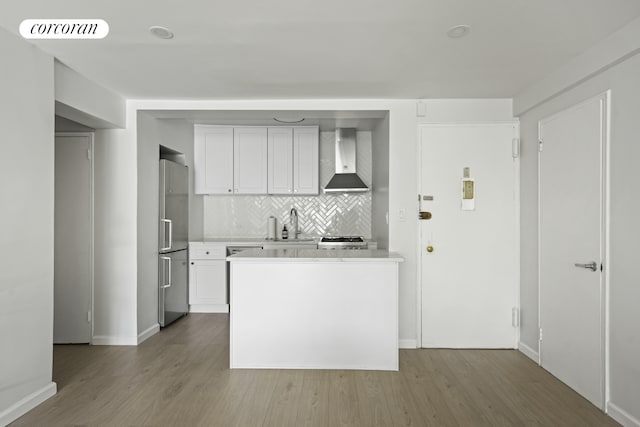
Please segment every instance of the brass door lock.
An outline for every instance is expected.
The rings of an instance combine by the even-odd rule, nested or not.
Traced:
[[[432,216],[431,212],[425,211],[420,211],[419,214],[419,219],[422,220],[428,220],[432,218]]]
[[[426,250],[428,253],[432,253],[434,250],[433,246],[428,246],[427,245]]]

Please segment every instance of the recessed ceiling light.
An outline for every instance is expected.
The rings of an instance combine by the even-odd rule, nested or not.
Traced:
[[[172,39],[174,36],[173,32],[167,28],[162,26],[152,26],[149,28],[149,32],[153,35],[159,38],[164,39]]]
[[[447,32],[447,36],[451,38],[461,38],[468,35],[471,31],[471,27],[468,25],[458,25],[451,27]]]

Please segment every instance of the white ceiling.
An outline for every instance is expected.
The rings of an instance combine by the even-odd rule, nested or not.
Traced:
[[[101,18],[110,24],[110,33],[104,40],[46,40],[33,42],[88,78],[129,97],[142,98],[247,98],[409,98],[510,97],[640,15],[640,1],[636,0],[237,0],[113,0],[109,1],[83,0],[14,0],[1,6],[0,26],[17,34],[20,21],[29,18]],[[151,25],[164,25],[175,31],[175,39],[162,40],[152,37],[147,30]],[[459,23],[472,26],[470,36],[451,40],[445,34],[448,28]]]

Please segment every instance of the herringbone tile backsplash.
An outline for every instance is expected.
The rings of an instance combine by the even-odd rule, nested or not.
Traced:
[[[319,196],[204,196],[204,237],[265,237],[267,232],[267,219],[272,215],[278,219],[278,236],[284,224],[289,224],[289,211],[293,206],[298,210],[300,228],[303,234],[312,236],[333,235],[358,235],[371,238],[371,192],[354,194],[325,195],[321,192]],[[333,175],[335,170],[334,132],[320,132],[320,184],[321,190]],[[372,184],[372,161],[371,132],[357,132],[357,166],[358,174],[368,186]]]

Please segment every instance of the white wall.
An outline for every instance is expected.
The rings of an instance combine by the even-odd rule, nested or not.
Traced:
[[[96,130],[94,148],[94,281],[94,334],[92,342],[96,344],[115,345],[135,345],[137,341],[136,325],[137,249],[136,227],[137,203],[137,152],[136,145],[126,139],[127,130],[114,130]]]
[[[518,116],[562,93],[580,84],[635,55],[640,53],[640,18],[637,18],[627,25],[599,42],[591,48],[571,60],[541,80],[524,89],[514,97],[514,114]]]
[[[137,117],[138,134],[137,139],[137,247],[137,333],[139,334],[158,324],[158,229],[159,207],[159,149],[157,124],[155,119],[144,113],[139,113]]]
[[[609,413],[619,421],[631,426],[633,416],[636,425],[640,425],[640,336],[638,332],[640,321],[640,311],[637,306],[640,299],[640,277],[637,267],[638,243],[640,239],[640,224],[637,219],[640,203],[633,182],[637,175],[637,162],[640,157],[640,53],[610,67],[604,67],[605,71],[566,90],[560,95],[529,110],[520,117],[522,146],[521,169],[521,266],[522,342],[533,349],[538,350],[537,331],[538,325],[537,224],[537,124],[539,120],[607,90],[611,90],[610,219],[610,299],[609,303],[610,327],[610,398]],[[515,99],[519,106],[526,105],[531,95],[527,91],[522,100]],[[553,93],[541,93],[538,97],[551,98]],[[579,59],[574,64],[579,68],[585,62]],[[640,36],[635,41],[635,46],[640,49]],[[598,53],[591,51],[586,54],[591,58]],[[581,69],[576,69],[572,74],[579,75]]]
[[[411,214],[417,212],[417,135],[416,104],[414,100],[389,102],[389,126],[389,242],[388,249],[402,255],[406,261],[400,264],[399,273],[399,341],[401,347],[413,348],[417,347],[417,291],[416,287],[417,279],[417,255],[418,229],[417,216]],[[405,214],[405,219],[399,214],[402,210]]]
[[[425,115],[418,118],[418,123],[473,123],[511,121],[516,120],[513,116],[513,103],[511,99],[499,98],[495,99],[424,99],[419,101],[424,104],[425,111]]]
[[[81,124],[65,118],[57,115],[55,117],[55,132],[94,132],[96,129]]]
[[[374,128],[372,138],[372,169],[373,173],[372,192],[372,237],[377,243],[379,249],[388,248],[389,242],[389,228],[387,222],[387,215],[389,211],[389,156],[390,152],[389,137],[389,118],[388,114],[384,119],[379,121]]]
[[[0,261],[0,425],[5,425],[56,392],[56,385],[52,381],[53,288],[54,190],[54,99],[53,58],[0,28],[0,50],[8,60],[3,60],[0,70],[0,126],[2,130],[1,148],[4,161],[0,173],[0,199],[2,203],[0,222],[3,226]]]
[[[56,60],[55,65],[55,84],[56,114],[76,122],[95,128],[125,128],[125,121],[126,106],[124,98],[114,92],[96,84],[70,68]]]

